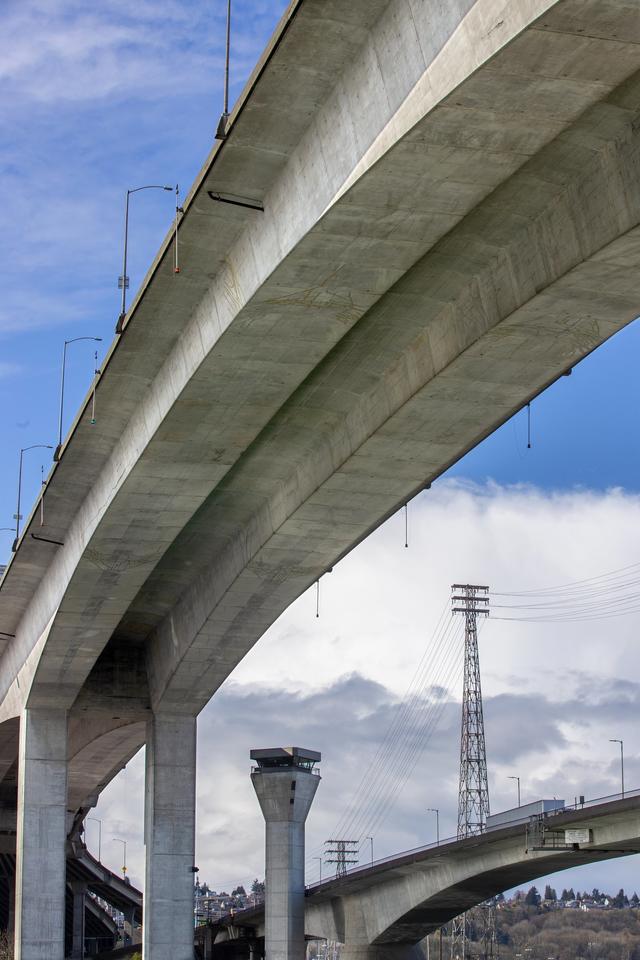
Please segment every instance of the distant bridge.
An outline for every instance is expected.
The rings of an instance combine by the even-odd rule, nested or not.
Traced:
[[[554,872],[586,864],[640,853],[640,790],[630,796],[536,818],[462,840],[451,840],[396,855],[365,867],[351,870],[345,878],[331,879],[309,886],[305,906],[305,933],[309,939],[329,939],[343,943],[340,960],[418,960],[423,956],[416,946],[425,937],[461,913],[506,890]],[[248,955],[249,945],[259,953],[264,932],[264,906],[226,917],[197,932],[206,960],[220,952],[226,954],[235,943],[237,957]],[[566,845],[564,830],[588,829],[590,842]]]

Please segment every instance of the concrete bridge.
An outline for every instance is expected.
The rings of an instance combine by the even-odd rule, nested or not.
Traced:
[[[305,932],[308,939],[329,939],[342,943],[341,960],[424,960],[418,943],[459,914],[504,891],[560,870],[640,852],[640,795],[575,810],[568,810],[457,841],[450,841],[401,854],[364,868],[351,870],[345,878],[331,879],[308,887],[305,905]],[[247,957],[260,952],[264,929],[264,906],[229,916],[198,932],[205,960],[218,956]],[[565,830],[588,830],[588,842],[566,843]]]
[[[63,956],[65,847],[102,789],[144,742],[147,746],[146,960],[184,960],[191,955],[196,715],[263,632],[297,596],[380,523],[537,394],[636,316],[640,252],[640,18],[633,0],[293,0],[232,114],[227,138],[215,146],[188,196],[181,225],[181,273],[172,272],[173,240],[168,236],[112,345],[96,385],[97,423],[92,425],[89,401],[79,412],[44,489],[45,526],[35,506],[0,584],[0,795],[17,815],[16,942],[20,960],[59,960]]]

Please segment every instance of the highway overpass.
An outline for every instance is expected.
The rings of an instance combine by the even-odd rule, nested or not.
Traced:
[[[305,905],[305,934],[308,939],[326,939],[341,942],[341,960],[425,960],[419,946],[421,940],[461,913],[499,893],[557,871],[640,852],[640,794],[574,810],[569,809],[462,840],[449,841],[400,854],[362,868],[352,869],[346,877],[329,879],[308,887]],[[226,917],[197,932],[205,960],[217,955],[239,958],[261,953],[264,934],[264,905]],[[565,830],[588,830],[588,842],[566,843]]]
[[[35,506],[0,584],[0,790],[17,811],[17,956],[24,960],[61,960],[64,936],[64,849],[102,789],[144,742],[147,746],[147,873],[146,960],[187,960],[191,947],[196,715],[265,630],[295,598],[379,524],[536,395],[637,315],[640,244],[640,21],[636,0],[349,0],[293,0],[234,110],[226,139],[214,147],[185,202],[181,225],[181,273],[173,273],[173,238],[168,236],[124,321],[96,380],[97,423],[92,423],[89,399],[79,412],[43,490],[46,524]],[[34,904],[44,880],[48,900]]]

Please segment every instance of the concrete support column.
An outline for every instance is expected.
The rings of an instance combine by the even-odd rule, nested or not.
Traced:
[[[71,886],[73,898],[72,931],[72,960],[83,960],[85,954],[84,950],[85,936],[85,901],[87,890],[86,884],[82,882],[73,882]]]
[[[146,754],[145,820],[146,876],[143,928],[143,960],[194,960],[194,892],[196,736],[196,719],[191,717],[156,715],[148,724]]]
[[[265,950],[266,960],[305,960],[304,914],[305,822],[320,779],[312,770],[312,765],[320,759],[320,754],[298,748],[275,748],[270,750],[253,750],[250,756],[259,763],[250,776],[266,822],[266,851]]]
[[[16,852],[15,929],[15,960],[63,960],[65,927],[67,760],[67,711],[47,708],[26,708],[21,716],[20,731]]]

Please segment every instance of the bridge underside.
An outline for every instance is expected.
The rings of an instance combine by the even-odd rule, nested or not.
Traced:
[[[182,268],[174,275],[168,237],[109,354],[96,387],[98,424],[83,407],[44,490],[46,525],[33,513],[0,586],[0,771],[8,792],[29,794],[28,763],[15,767],[19,748],[27,762],[45,730],[59,790],[58,818],[72,835],[101,789],[146,740],[166,759],[174,750],[176,788],[194,782],[179,743],[196,744],[192,721],[236,665],[288,605],[377,526],[492,431],[638,314],[640,262],[640,22],[636,0],[349,0],[294,0],[233,115],[227,139],[213,151],[187,199],[181,230]],[[186,795],[180,799],[192,832],[193,818]],[[31,717],[18,741],[15,720]],[[173,799],[157,798],[158,816]],[[183,910],[191,892],[182,877]]]

